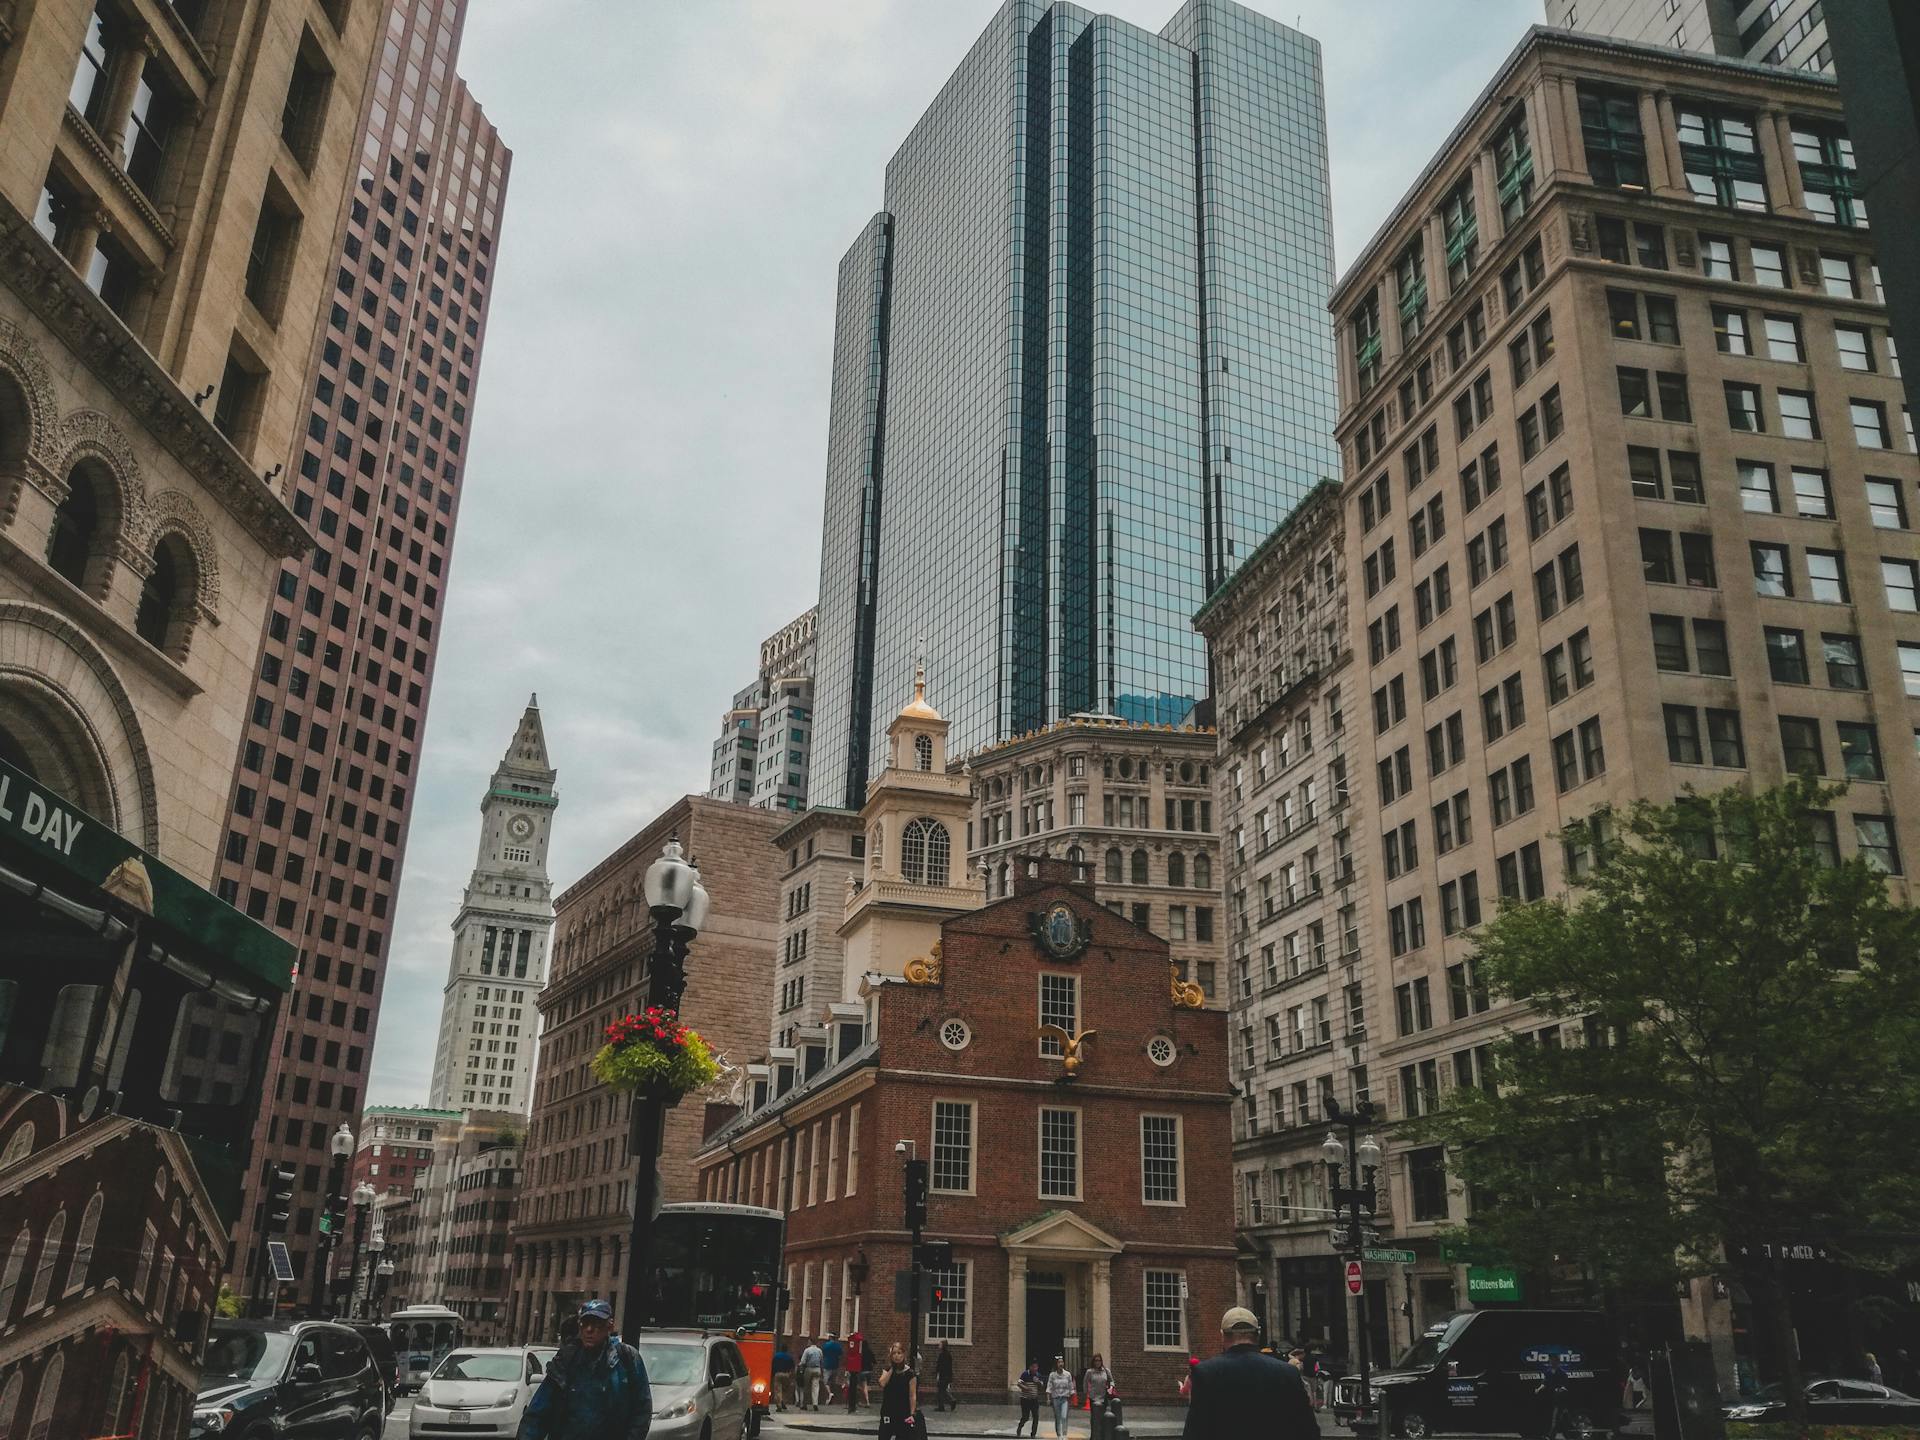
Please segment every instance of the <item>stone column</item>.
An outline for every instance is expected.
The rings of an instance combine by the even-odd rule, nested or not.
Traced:
[[[1026,1297],[1028,1262],[1026,1255],[1020,1252],[1009,1252],[1007,1264],[1007,1345],[1005,1363],[1008,1367],[1007,1384],[1013,1385],[1025,1364],[1026,1328]]]
[[[123,33],[117,37],[117,48],[110,53],[109,73],[105,78],[109,90],[103,109],[104,128],[99,132],[116,164],[122,164],[126,140],[131,128],[131,107],[147,61],[157,51],[157,44],[150,33],[142,29],[132,33]]]
[[[1642,92],[1639,97],[1638,110],[1646,152],[1646,161],[1650,192],[1656,195],[1667,196],[1683,192],[1685,187],[1677,172],[1669,168],[1667,151],[1662,138],[1671,124],[1671,103],[1666,91]]]
[[[1767,110],[1759,116],[1756,126],[1756,141],[1761,151],[1771,200],[1775,211],[1805,216],[1810,214],[1806,208],[1804,187],[1797,160],[1788,158],[1793,155],[1791,121],[1783,111]]]
[[[1557,77],[1548,82],[1551,100],[1542,104],[1543,112],[1551,108],[1557,110],[1561,132],[1564,138],[1554,151],[1554,171],[1563,171],[1576,183],[1591,184],[1591,176],[1586,163],[1577,93],[1573,82]]]
[[[1101,1256],[1092,1264],[1092,1347],[1094,1352],[1111,1360],[1111,1257]]]
[[[1670,93],[1663,90],[1655,93],[1656,131],[1644,137],[1649,153],[1649,178],[1652,179],[1651,154],[1656,147],[1664,158],[1668,182],[1665,193],[1676,196],[1692,197],[1685,180],[1684,164],[1680,148],[1675,110]],[[1643,131],[1645,126],[1643,110]]]

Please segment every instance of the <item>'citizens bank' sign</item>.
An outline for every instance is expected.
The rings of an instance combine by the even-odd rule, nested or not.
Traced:
[[[133,843],[106,824],[15,767],[0,760],[0,864],[26,871],[71,899],[89,905],[115,904],[101,887],[122,865],[144,872],[152,895],[151,921],[135,920],[170,950],[214,967],[239,971],[269,998],[289,988],[294,946]]]
[[[63,857],[71,858],[76,842],[90,824],[79,814],[35,788],[16,785],[17,772],[0,774],[0,826],[27,839],[52,847]]]

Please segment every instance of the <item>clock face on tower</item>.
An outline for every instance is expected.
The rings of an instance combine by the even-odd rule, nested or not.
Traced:
[[[507,827],[510,836],[517,841],[524,842],[533,834],[534,825],[530,818],[525,815],[515,815],[509,821]]]

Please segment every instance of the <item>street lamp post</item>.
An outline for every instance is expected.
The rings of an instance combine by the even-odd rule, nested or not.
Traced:
[[[652,922],[653,948],[648,965],[647,1006],[678,1012],[686,984],[685,965],[690,943],[704,923],[710,902],[696,866],[685,858],[677,839],[670,839],[645,875],[644,888]],[[625,1291],[618,1323],[629,1340],[652,1315],[648,1297],[653,1215],[666,1102],[662,1094],[636,1093],[630,1097],[630,1147],[635,1169]]]
[[[386,1294],[395,1267],[392,1261],[383,1257],[375,1267],[375,1281],[373,1311],[376,1318],[383,1313]]]
[[[374,1277],[379,1265],[384,1263],[383,1254],[386,1247],[383,1225],[376,1220],[367,1241],[368,1259],[366,1269],[366,1310],[374,1315],[378,1313],[374,1298],[375,1286]],[[356,1298],[358,1295],[358,1281],[356,1277]],[[356,1313],[361,1308],[356,1304]]]
[[[1352,1111],[1345,1110],[1330,1095],[1325,1102],[1328,1118],[1346,1131],[1344,1141],[1337,1131],[1330,1131],[1322,1147],[1328,1169],[1335,1213],[1344,1212],[1343,1254],[1358,1262],[1364,1249],[1366,1220],[1375,1214],[1375,1175],[1381,1160],[1381,1148],[1372,1135],[1360,1136],[1361,1127],[1372,1124],[1376,1111],[1369,1100],[1362,1100]],[[1371,1402],[1367,1300],[1364,1281],[1357,1297],[1357,1354],[1362,1406]],[[1344,1164],[1346,1172],[1344,1185],[1342,1174]]]
[[[369,1211],[375,1198],[375,1192],[370,1184],[364,1181],[355,1186],[352,1196],[354,1215],[353,1253],[350,1267],[347,1297],[347,1319],[356,1318],[359,1274],[363,1240]]]
[[[327,1197],[317,1228],[313,1256],[312,1313],[317,1318],[325,1314],[326,1275],[334,1246],[337,1242],[336,1215],[341,1205],[347,1162],[355,1147],[355,1137],[344,1120],[330,1139],[330,1164]]]

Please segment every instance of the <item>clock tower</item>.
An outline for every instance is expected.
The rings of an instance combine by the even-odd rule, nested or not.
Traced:
[[[530,699],[513,738],[481,801],[481,827],[476,865],[453,926],[454,940],[436,1046],[430,1104],[439,1109],[529,1111],[538,1015],[533,1002],[546,979],[550,933],[555,920],[546,861],[557,798],[536,696]]]

